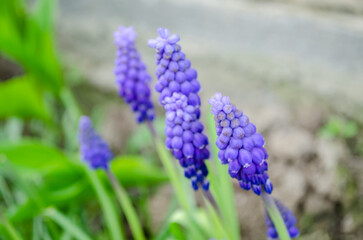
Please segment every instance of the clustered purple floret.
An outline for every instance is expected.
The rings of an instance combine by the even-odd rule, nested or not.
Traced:
[[[119,89],[118,93],[130,106],[132,110],[136,113],[136,118],[139,123],[145,121],[154,119],[154,112],[153,105],[150,99],[151,93],[149,86],[151,78],[147,71],[146,67],[142,61],[138,52],[135,46],[136,33],[132,27],[127,27],[120,26],[118,30],[114,34],[114,42],[117,46],[117,56],[115,62],[115,67],[114,71],[116,78],[116,84],[118,85]]]
[[[166,113],[166,147],[171,150],[175,158],[179,160],[180,165],[184,168],[184,173],[187,178],[191,179],[191,183],[194,190],[198,190],[200,185],[205,190],[209,190],[209,182],[206,178],[208,171],[204,161],[209,158],[208,141],[207,137],[203,133],[203,124],[199,121],[200,115],[200,106],[201,102],[198,93],[200,89],[200,85],[197,79],[197,73],[195,69],[191,68],[191,64],[189,60],[185,58],[185,54],[181,51],[181,47],[176,43],[180,40],[178,34],[170,35],[169,29],[159,28],[158,31],[159,37],[149,40],[148,45],[156,50],[156,61],[157,67],[155,73],[158,79],[155,85],[156,91],[160,93],[159,100],[160,104],[164,106]]]
[[[197,71],[191,67],[191,62],[185,58],[185,54],[181,51],[181,47],[177,43],[180,39],[177,34],[170,35],[169,29],[159,28],[158,30],[159,36],[155,39],[148,40],[148,45],[156,50],[156,61],[157,67],[155,73],[158,78],[158,80],[155,85],[155,90],[160,93],[159,101],[163,106],[165,97],[171,97],[174,92],[181,93],[188,97],[188,104],[195,106],[200,106],[200,100],[198,93],[200,89],[200,85],[197,79]],[[195,110],[199,112],[199,108]]]
[[[255,194],[260,195],[262,190],[261,185],[263,185],[266,192],[270,194],[273,190],[273,186],[267,173],[268,167],[267,161],[268,155],[264,147],[264,140],[262,135],[256,132],[256,128],[255,125],[249,122],[249,118],[240,110],[236,108],[236,106],[230,103],[229,97],[224,96],[220,93],[216,93],[209,101],[211,105],[211,112],[214,116],[216,127],[216,131],[218,136],[216,144],[219,149],[218,156],[219,159],[222,164],[228,164],[229,166],[228,170],[231,177],[237,179],[241,188],[248,190],[252,189]]]
[[[279,201],[275,199],[274,200],[275,202],[277,207],[280,212],[285,224],[291,238],[295,238],[299,236],[299,231],[297,227],[295,226],[296,224],[296,219],[292,211],[285,206]],[[265,209],[265,222],[267,229],[267,236],[273,239],[277,239],[278,238],[278,234],[274,225],[267,211]]]
[[[166,147],[171,150],[174,157],[179,160],[180,165],[184,168],[185,177],[191,180],[191,184],[194,190],[198,190],[200,184],[204,190],[208,190],[209,186],[209,181],[205,178],[208,174],[207,168],[204,162],[204,160],[209,158],[209,152],[207,148],[208,143],[208,139],[202,132],[204,127],[197,117],[195,112],[197,107],[192,105],[188,105],[186,96],[180,93],[173,93],[173,97],[167,97],[164,99],[165,103],[164,107],[166,111],[166,124],[165,133],[167,137],[166,140]]]
[[[102,138],[94,129],[91,120],[86,116],[81,116],[79,123],[79,127],[78,138],[80,147],[81,157],[84,162],[88,163],[91,168],[95,169],[102,168],[107,170],[109,166],[109,162],[113,159],[113,155],[109,148],[107,144]]]

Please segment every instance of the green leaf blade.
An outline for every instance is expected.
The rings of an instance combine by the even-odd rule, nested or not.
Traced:
[[[35,86],[32,82],[31,77],[27,75],[22,76],[14,78],[4,82],[0,82],[0,118],[5,118],[9,117],[14,116],[27,119],[34,118],[40,119],[45,121],[49,121],[50,117],[46,110],[42,97],[41,92]]]
[[[43,215],[51,219],[57,223],[59,225],[68,233],[77,239],[82,240],[91,240],[91,238],[81,229],[77,226],[69,219],[55,208],[47,208],[43,213]]]
[[[119,219],[117,215],[116,207],[112,200],[94,171],[87,169],[86,170],[87,174],[99,200],[106,223],[107,227],[109,230],[111,237],[112,235],[111,239],[115,240],[119,240],[126,239],[122,236],[124,236]]]

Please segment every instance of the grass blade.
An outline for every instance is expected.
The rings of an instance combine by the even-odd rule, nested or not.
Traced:
[[[5,180],[3,176],[0,175],[0,195],[3,199],[6,206],[11,206],[11,205],[14,201],[13,196],[11,194],[10,189],[9,189]]]
[[[87,167],[85,171],[88,175],[94,189],[99,200],[106,223],[107,227],[108,228],[111,235],[111,239],[116,240],[120,240],[125,239],[123,234],[121,225],[118,217],[117,214],[116,208],[114,204],[111,200],[109,196],[101,182],[94,171],[89,170]]]
[[[0,223],[5,230],[9,237],[13,240],[23,240],[23,239],[11,223],[6,218],[2,216],[1,211],[0,214],[0,218],[1,222]]]
[[[64,215],[60,212],[54,208],[50,207],[52,208],[47,208],[43,213],[43,215],[51,219],[59,225],[67,232],[77,239],[82,240],[91,240],[91,238],[78,227]]]
[[[120,204],[129,224],[134,237],[137,240],[145,240],[145,237],[140,223],[136,212],[128,196],[126,191],[124,190],[122,186],[115,177],[110,171],[106,171],[106,173],[119,201]]]

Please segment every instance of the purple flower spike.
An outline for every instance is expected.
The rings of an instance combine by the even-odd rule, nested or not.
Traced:
[[[95,169],[102,168],[107,170],[109,166],[109,161],[113,160],[113,155],[108,146],[106,142],[102,139],[100,135],[97,134],[93,127],[90,119],[86,116],[81,116],[79,123],[79,127],[78,138],[80,147],[81,157],[84,162],[88,163],[91,168]]]
[[[156,54],[156,62],[157,66],[156,73],[158,80],[155,86],[155,90],[161,94],[159,100],[162,105],[164,105],[164,99],[171,96],[175,92],[181,93],[188,97],[188,105],[196,106],[200,106],[200,100],[198,93],[200,89],[200,85],[197,79],[197,73],[195,69],[191,68],[191,63],[185,56],[181,49],[180,45],[176,44],[181,40],[177,34],[171,35],[168,29],[160,28],[158,30],[159,37],[149,40],[148,43],[149,47],[155,48]]]
[[[208,171],[204,161],[209,158],[208,139],[203,133],[204,128],[202,124],[199,120],[200,116],[200,98],[198,94],[200,90],[200,85],[197,79],[197,73],[195,69],[191,68],[191,62],[187,59],[181,49],[180,45],[177,44],[181,38],[176,34],[171,35],[169,30],[164,28],[158,28],[159,37],[148,41],[149,47],[155,48],[156,54],[156,63],[157,67],[155,73],[159,80],[155,85],[155,90],[160,93],[159,101],[166,111],[166,127],[165,132],[167,136],[166,143],[167,148],[171,150],[175,158],[179,160],[180,165],[184,168],[184,172],[186,177],[191,179],[191,184],[193,189],[197,190],[201,187],[205,190],[209,190],[209,183],[206,178]]]
[[[285,206],[279,201],[275,199],[274,200],[275,202],[277,207],[280,212],[288,231],[291,238],[295,238],[299,236],[299,231],[297,227],[295,226],[296,224],[296,219],[292,211]],[[274,225],[267,211],[265,209],[265,222],[267,229],[267,235],[269,238],[276,239],[278,238],[278,235]]]
[[[137,34],[132,27],[127,27],[120,26],[118,30],[114,34],[114,44],[118,47],[116,60],[115,61],[115,68],[116,84],[118,87],[118,93],[136,114],[136,118],[139,123],[148,120],[153,120],[154,116],[154,112],[153,105],[150,99],[151,92],[149,86],[151,79],[150,75],[149,75],[143,62],[141,61],[140,56],[135,46],[135,42]]]
[[[166,144],[171,151],[175,158],[179,160],[180,165],[184,168],[184,176],[191,180],[191,184],[194,190],[198,190],[200,186],[207,191],[209,187],[209,182],[205,178],[208,173],[204,160],[209,158],[209,152],[207,148],[208,140],[206,136],[202,133],[203,129],[203,126],[197,118],[196,107],[188,104],[187,97],[180,93],[173,93],[173,96],[164,98],[166,113],[166,128],[165,132],[167,133]]]
[[[249,118],[243,114],[241,110],[237,109],[235,105],[230,103],[229,97],[224,96],[220,93],[216,93],[209,101],[211,108],[211,112],[214,116],[217,134],[218,136],[216,144],[219,149],[218,157],[223,165],[229,163],[229,173],[231,177],[239,180],[239,184],[242,189],[249,190],[251,189],[256,195],[260,195],[263,187],[265,191],[269,194],[273,191],[273,186],[267,174],[268,165],[266,159],[267,161],[268,156],[264,148],[264,140],[261,134],[256,132],[256,126],[249,122]]]

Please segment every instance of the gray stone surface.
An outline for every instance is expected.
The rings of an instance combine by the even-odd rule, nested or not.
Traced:
[[[303,7],[308,8],[312,10],[323,11],[329,11],[349,14],[353,14],[362,15],[363,13],[363,2],[360,0],[318,0],[320,1],[312,0],[274,0],[279,2],[283,2],[296,5],[300,7]]]
[[[308,159],[308,157],[314,153],[314,140],[312,134],[309,132],[300,128],[294,127],[288,127],[284,126],[284,129],[277,129],[271,132],[268,144],[268,149],[273,153],[272,157],[274,158],[278,156],[281,160],[300,161],[303,159]]]

